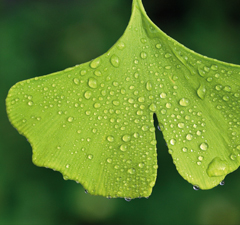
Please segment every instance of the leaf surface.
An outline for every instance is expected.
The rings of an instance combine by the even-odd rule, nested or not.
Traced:
[[[65,179],[70,179],[81,183],[90,194],[111,197],[122,197],[126,198],[147,197],[151,194],[157,175],[157,159],[155,133],[155,128],[153,122],[153,114],[156,114],[170,153],[178,171],[183,178],[202,189],[210,189],[219,184],[227,174],[237,169],[240,161],[240,119],[240,67],[205,57],[190,50],[163,33],[147,16],[142,4],[141,0],[134,0],[130,22],[123,35],[111,49],[101,56],[89,62],[56,73],[19,82],[10,89],[6,102],[8,115],[11,122],[16,129],[29,140],[33,149],[33,161],[36,165],[51,168],[61,172]]]

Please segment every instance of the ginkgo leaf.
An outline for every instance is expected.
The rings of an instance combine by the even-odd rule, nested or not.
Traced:
[[[148,197],[151,193],[156,180],[157,170],[157,159],[155,133],[153,115],[156,114],[160,126],[178,171],[184,179],[202,189],[209,189],[219,184],[227,174],[237,169],[240,161],[240,66],[222,62],[197,54],[177,42],[165,34],[148,18],[142,4],[141,0],[133,0],[132,15],[128,26],[123,35],[108,52],[90,62],[79,65],[56,73],[19,82],[10,89],[6,102],[8,115],[12,124],[22,135],[26,136],[33,149],[33,161],[36,165],[51,168],[61,172],[65,179],[75,180],[83,185],[90,194],[111,197],[122,197],[127,198]]]

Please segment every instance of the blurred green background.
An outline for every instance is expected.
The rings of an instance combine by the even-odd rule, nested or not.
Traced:
[[[149,199],[137,199],[127,202],[122,199],[106,199],[102,197],[94,197],[84,193],[82,186],[72,181],[65,181],[60,173],[44,168],[40,168],[33,165],[31,159],[31,147],[24,137],[18,134],[8,121],[5,109],[5,100],[9,88],[18,81],[55,72],[90,60],[107,51],[118,39],[122,35],[130,17],[131,7],[131,0],[40,0],[34,1],[0,0],[0,117],[1,121],[0,132],[0,224],[7,225],[53,225],[62,224],[77,225],[84,224],[88,225],[95,224],[137,224],[142,225],[167,224],[196,224],[225,225],[240,224],[240,169],[229,175],[225,179],[226,184],[207,191],[194,191],[191,184],[182,179],[176,170],[168,153],[160,131],[156,131],[158,143],[158,161],[159,165],[157,182]],[[240,0],[235,0],[142,0],[151,19],[165,32],[186,46],[202,54],[225,61],[240,64]]]

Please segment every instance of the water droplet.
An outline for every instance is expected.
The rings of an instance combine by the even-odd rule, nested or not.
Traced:
[[[235,160],[236,159],[236,155],[232,154],[231,153],[230,158],[231,160]]]
[[[129,170],[128,168],[128,173],[131,174],[135,174],[136,170],[134,168],[130,168]]]
[[[101,63],[101,59],[99,58],[97,58],[93,60],[90,64],[91,68],[95,69],[99,67]]]
[[[223,100],[225,101],[229,101],[229,96],[223,96]]]
[[[66,120],[68,120],[68,122],[73,122],[74,118],[72,117],[70,117]]]
[[[192,134],[187,134],[186,137],[187,140],[192,140],[193,136]]]
[[[146,84],[146,89],[150,91],[152,90],[152,85],[149,80]]]
[[[123,42],[119,42],[117,46],[119,50],[123,50],[125,48],[125,44]]]
[[[32,100],[31,102],[30,100],[28,103],[29,106],[32,106],[33,104]]]
[[[144,103],[145,99],[144,97],[140,97],[139,96],[138,101],[142,103],[143,101]]]
[[[197,95],[202,99],[204,99],[206,94],[206,90],[205,85],[203,85],[201,84],[197,91]]]
[[[88,83],[89,87],[93,88],[93,89],[97,88],[97,80],[94,78],[89,78]]]
[[[170,53],[166,53],[168,54],[165,54],[165,58],[170,58],[172,55]]]
[[[190,102],[188,99],[184,98],[182,98],[179,102],[180,105],[183,106],[187,106],[191,103]]]
[[[215,157],[210,163],[208,166],[207,171],[208,176],[211,177],[215,177],[222,176],[228,174],[228,165],[226,161],[225,160],[221,160],[219,157]]]
[[[110,60],[111,64],[115,67],[117,67],[115,68],[119,67],[120,63],[120,60],[118,56],[114,54],[114,56],[113,54]]]
[[[100,70],[96,70],[94,73],[95,75],[99,77],[103,75],[102,74]]]
[[[109,142],[113,142],[114,141],[114,137],[112,136],[108,136],[107,139]]]
[[[171,139],[170,142],[171,145],[175,145],[176,141],[175,139]]]
[[[126,142],[130,141],[131,138],[130,135],[124,135],[122,138],[122,140]]]
[[[99,103],[95,103],[94,106],[94,108],[100,108],[101,106],[101,104]]]
[[[166,98],[166,93],[161,93],[160,96],[162,99]]]
[[[225,181],[224,180],[220,182],[221,187],[222,186],[225,185]]]
[[[112,159],[110,158],[108,158],[107,161],[108,163],[112,163]]]
[[[90,99],[92,94],[90,91],[86,91],[84,94],[84,96],[86,99]]]
[[[131,198],[125,198],[124,197],[125,201],[130,202],[131,200]]]
[[[86,70],[81,70],[80,73],[83,77],[87,72]]]
[[[139,163],[138,167],[139,166],[141,168],[143,168],[145,164],[143,163]]]
[[[86,157],[91,160],[93,157],[94,156],[90,154]]]
[[[145,124],[142,128],[143,131],[147,131],[148,130],[148,126],[146,125]]]
[[[149,108],[151,111],[155,112],[157,107],[156,106],[156,105],[152,103]]]
[[[196,191],[200,190],[200,189],[196,184],[195,186],[194,184],[193,189]]]
[[[141,38],[141,41],[144,45],[147,41],[145,38]]]
[[[183,149],[182,147],[182,151],[186,153],[188,150],[185,146]]]
[[[84,194],[88,194],[88,191],[87,190],[83,191],[86,193]]]
[[[113,105],[117,106],[121,104],[120,103],[118,100],[114,100],[113,103]]]
[[[78,78],[74,78],[73,80],[76,85],[79,85],[80,82]]]
[[[69,168],[69,164],[67,164],[66,166],[67,170]]]
[[[156,48],[159,49],[162,47],[161,44],[156,44]]]
[[[121,145],[120,148],[120,150],[124,152],[125,151],[127,150],[127,145]]]
[[[207,143],[203,143],[200,145],[200,149],[206,151],[208,148],[208,144]]]
[[[178,126],[180,128],[184,128],[184,123],[179,123]]]
[[[145,52],[141,52],[140,56],[141,56],[142,59],[146,59],[147,57],[147,53]]]

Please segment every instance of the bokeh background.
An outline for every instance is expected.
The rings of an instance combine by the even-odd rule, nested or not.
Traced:
[[[123,199],[108,199],[101,197],[94,197],[84,193],[83,187],[73,181],[65,181],[60,173],[44,168],[35,167],[31,160],[31,147],[24,137],[18,134],[8,121],[5,109],[5,100],[9,88],[18,81],[55,72],[90,60],[107,51],[118,39],[122,35],[130,17],[131,7],[131,0],[34,0],[30,1],[18,0],[0,0],[0,225],[58,225],[125,224],[153,225],[157,224],[226,225],[240,224],[240,169],[229,175],[225,179],[226,184],[207,191],[194,191],[191,184],[182,179],[176,170],[168,153],[160,131],[157,131],[158,149],[158,161],[159,165],[157,182],[149,199],[137,199],[127,202]],[[165,32],[186,46],[202,54],[225,61],[240,64],[240,0],[142,0],[151,19]]]

